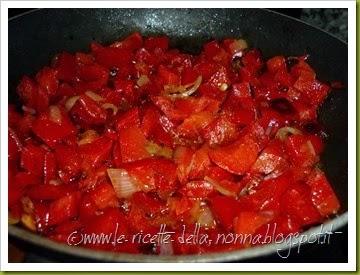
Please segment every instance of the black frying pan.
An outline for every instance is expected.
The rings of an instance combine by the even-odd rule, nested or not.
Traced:
[[[310,63],[318,74],[319,79],[330,81],[338,80],[347,86],[347,44],[324,32],[294,19],[264,9],[41,9],[14,18],[9,21],[9,102],[17,103],[15,88],[21,76],[25,74],[32,74],[48,63],[55,54],[64,50],[72,52],[88,50],[89,43],[94,40],[104,43],[109,43],[135,31],[140,31],[143,35],[165,34],[170,37],[173,46],[192,53],[198,52],[202,44],[212,38],[241,37],[249,41],[250,45],[261,49],[266,58],[275,55],[310,55]],[[333,91],[319,111],[319,116],[327,131],[329,137],[322,161],[324,168],[342,203],[342,213],[325,224],[334,231],[347,223],[347,196],[348,192],[347,179],[347,115],[347,91]],[[274,253],[281,246],[271,245],[227,253],[219,253],[203,255],[166,257],[160,256],[119,254],[103,252],[96,252],[85,249],[58,244],[14,226],[9,226],[9,234],[27,241],[56,251],[88,258],[106,261],[212,261],[221,261],[242,260]],[[319,232],[320,228],[316,226],[305,233],[309,234]],[[288,244],[282,244],[285,250]]]

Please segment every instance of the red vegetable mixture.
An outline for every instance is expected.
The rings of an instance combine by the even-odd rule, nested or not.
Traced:
[[[135,33],[108,46],[92,43],[90,53],[59,53],[49,66],[42,68],[34,77],[24,76],[16,88],[23,107],[9,106],[9,224],[20,223],[30,230],[57,241],[66,243],[70,234],[75,231],[84,234],[111,234],[118,224],[118,235],[131,236],[139,232],[155,234],[163,223],[169,231],[175,231],[171,245],[130,242],[119,244],[83,244],[87,247],[131,253],[188,254],[238,249],[250,246],[248,242],[225,244],[220,242],[210,245],[196,243],[184,244],[179,236],[192,234],[196,224],[200,225],[200,232],[212,237],[222,234],[259,234],[264,237],[268,227],[285,236],[318,224],[339,211],[339,202],[325,175],[319,168],[318,162],[324,146],[324,134],[317,120],[317,109],[329,92],[331,87],[317,79],[305,56],[295,57],[276,56],[265,61],[258,49],[250,49],[244,40],[228,39],[206,43],[199,55],[191,55],[169,47],[169,38],[165,36],[143,38],[139,33]]]

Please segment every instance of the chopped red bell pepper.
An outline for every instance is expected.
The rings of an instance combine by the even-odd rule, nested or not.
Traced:
[[[283,195],[281,204],[284,209],[285,213],[287,213],[303,226],[306,225],[310,225],[318,223],[322,220],[321,216],[318,211],[314,206],[312,202],[311,195],[311,189],[306,184],[300,183],[294,183]]]
[[[258,154],[260,150],[260,146],[256,141],[251,138],[246,137],[229,145],[209,150],[209,155],[212,161],[222,168],[232,173],[241,175],[245,173],[251,166],[256,160]]]
[[[122,161],[125,162],[130,162],[150,157],[150,155],[146,148],[147,141],[145,137],[140,128],[134,126],[129,128],[121,130],[119,133],[119,143]]]
[[[66,244],[73,231],[98,238],[107,234],[125,235],[130,239],[138,233],[156,235],[164,224],[176,239],[168,245],[137,242],[115,243],[105,241],[81,243],[84,247],[115,252],[163,254],[196,254],[243,249],[256,244],[250,243],[187,244],[180,242],[181,238],[194,238],[194,230],[215,240],[221,234],[251,234],[265,243],[273,242],[280,233],[284,237],[320,223],[341,211],[340,203],[324,172],[319,169],[320,155],[325,149],[323,128],[317,126],[317,110],[335,85],[321,82],[307,60],[307,56],[287,57],[280,55],[265,60],[259,49],[249,48],[247,42],[242,39],[229,38],[206,43],[198,55],[186,53],[171,47],[168,36],[144,37],[137,32],[106,46],[92,41],[89,52],[60,53],[53,60],[50,67],[45,66],[31,77],[26,75],[20,80],[16,90],[21,101],[19,105],[9,105],[8,156],[8,208],[12,223],[20,219],[22,225],[52,240]]]
[[[55,146],[55,144],[70,136],[75,134],[76,129],[70,120],[67,115],[61,108],[55,107],[54,113],[50,107],[46,112],[41,114],[33,123],[32,128],[33,132],[48,145],[51,147]]]
[[[98,125],[103,124],[105,123],[107,118],[107,114],[106,110],[101,107],[97,102],[85,94],[82,94],[71,109],[70,113],[73,119],[77,122],[83,125]]]
[[[314,169],[307,182],[311,189],[311,198],[314,205],[318,210],[321,215],[325,217],[334,214],[338,212],[340,208],[340,203],[337,197],[323,172],[317,169]]]

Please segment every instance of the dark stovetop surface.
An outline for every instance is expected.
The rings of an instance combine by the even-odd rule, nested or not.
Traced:
[[[329,244],[321,244],[315,243],[302,246],[298,254],[295,248],[290,254],[288,258],[284,259],[275,254],[270,256],[255,258],[246,262],[325,262],[347,262],[348,254],[348,227],[346,226],[339,230],[343,234],[338,234],[332,235]],[[310,24],[318,27],[347,42],[348,33],[347,32],[347,9],[273,9],[278,12],[286,14],[300,19]],[[41,250],[16,239],[9,237],[9,261],[20,262],[88,262],[89,260],[71,257],[71,258],[61,254],[46,250]],[[9,9],[9,17],[28,11],[30,9]]]

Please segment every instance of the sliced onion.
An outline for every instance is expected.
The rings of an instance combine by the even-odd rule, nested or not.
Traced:
[[[225,91],[227,90],[229,86],[228,85],[227,83],[222,83],[219,87],[220,90],[224,92]]]
[[[89,97],[95,101],[104,101],[104,98],[97,94],[97,93],[90,91],[86,91],[85,94]]]
[[[165,146],[161,146],[153,142],[148,142],[145,147],[147,151],[150,155],[157,156],[161,156],[166,158],[171,159],[173,155],[173,150],[170,148]]]
[[[10,214],[12,213],[8,213],[8,224],[12,224],[11,225],[19,223],[20,221],[19,217],[15,217]]]
[[[297,134],[301,134],[303,133],[299,130],[295,128],[291,127],[283,127],[279,129],[276,134],[276,138],[280,139],[281,140],[285,140],[288,135],[291,134],[295,135]]]
[[[23,104],[22,109],[24,112],[34,115],[35,113],[36,115],[36,110],[32,108],[28,107],[24,105]]]
[[[193,83],[185,85],[175,86],[177,87],[171,86],[164,87],[167,92],[169,95],[170,96],[175,98],[180,97],[180,98],[189,96],[196,92],[199,87],[200,87],[202,80],[202,76],[199,76]]]
[[[198,217],[197,223],[204,227],[214,227],[215,225],[215,221],[211,211],[209,207],[205,206],[200,210],[200,213]]]
[[[49,184],[52,185],[58,185],[62,184],[60,180],[61,179],[51,179],[50,181],[49,179]]]
[[[141,75],[137,81],[137,84],[140,88],[141,87],[145,85],[149,82],[149,78],[145,75]]]
[[[28,214],[32,214],[34,210],[34,205],[30,198],[28,197],[22,197],[21,200],[23,211]]]
[[[104,103],[102,106],[102,108],[107,109],[111,109],[113,113],[113,115],[116,115],[118,111],[118,109],[114,104],[110,103]]]
[[[226,196],[237,197],[237,195],[236,193],[225,188],[220,184],[216,181],[206,176],[204,179],[205,180],[212,184],[215,189],[222,194]]]
[[[24,226],[28,229],[32,231],[36,231],[36,226],[33,216],[29,214],[23,214],[21,217],[21,221]]]
[[[315,156],[316,156],[316,152],[311,141],[309,139],[307,142],[307,145],[311,154]]]
[[[174,253],[173,246],[171,242],[171,240],[166,241],[168,242],[161,242],[159,246],[159,255],[173,255]]]
[[[131,197],[133,193],[134,193],[140,190],[136,182],[128,173],[125,169],[117,169],[111,168],[106,170],[113,186],[118,198],[127,198]]]
[[[50,120],[58,124],[61,124],[62,119],[62,115],[60,110],[58,106],[51,106],[49,107],[50,111],[49,110],[50,114]]]
[[[230,48],[233,53],[236,53],[241,52],[247,48],[248,48],[248,45],[246,40],[242,39],[237,39],[239,40],[235,40],[232,44],[231,42]]]
[[[87,144],[92,142],[94,140],[99,136],[97,132],[94,130],[91,129],[86,131],[81,135],[81,139],[77,142],[79,146],[80,145]]]
[[[74,96],[72,97],[71,97],[68,99],[67,100],[65,103],[65,107],[68,112],[74,105],[80,97],[78,96]]]
[[[254,190],[253,189],[257,187],[261,182],[264,179],[259,175],[254,175],[256,174],[252,175],[251,174],[250,178],[246,184],[241,190],[239,195],[242,196],[250,194],[254,192]]]

